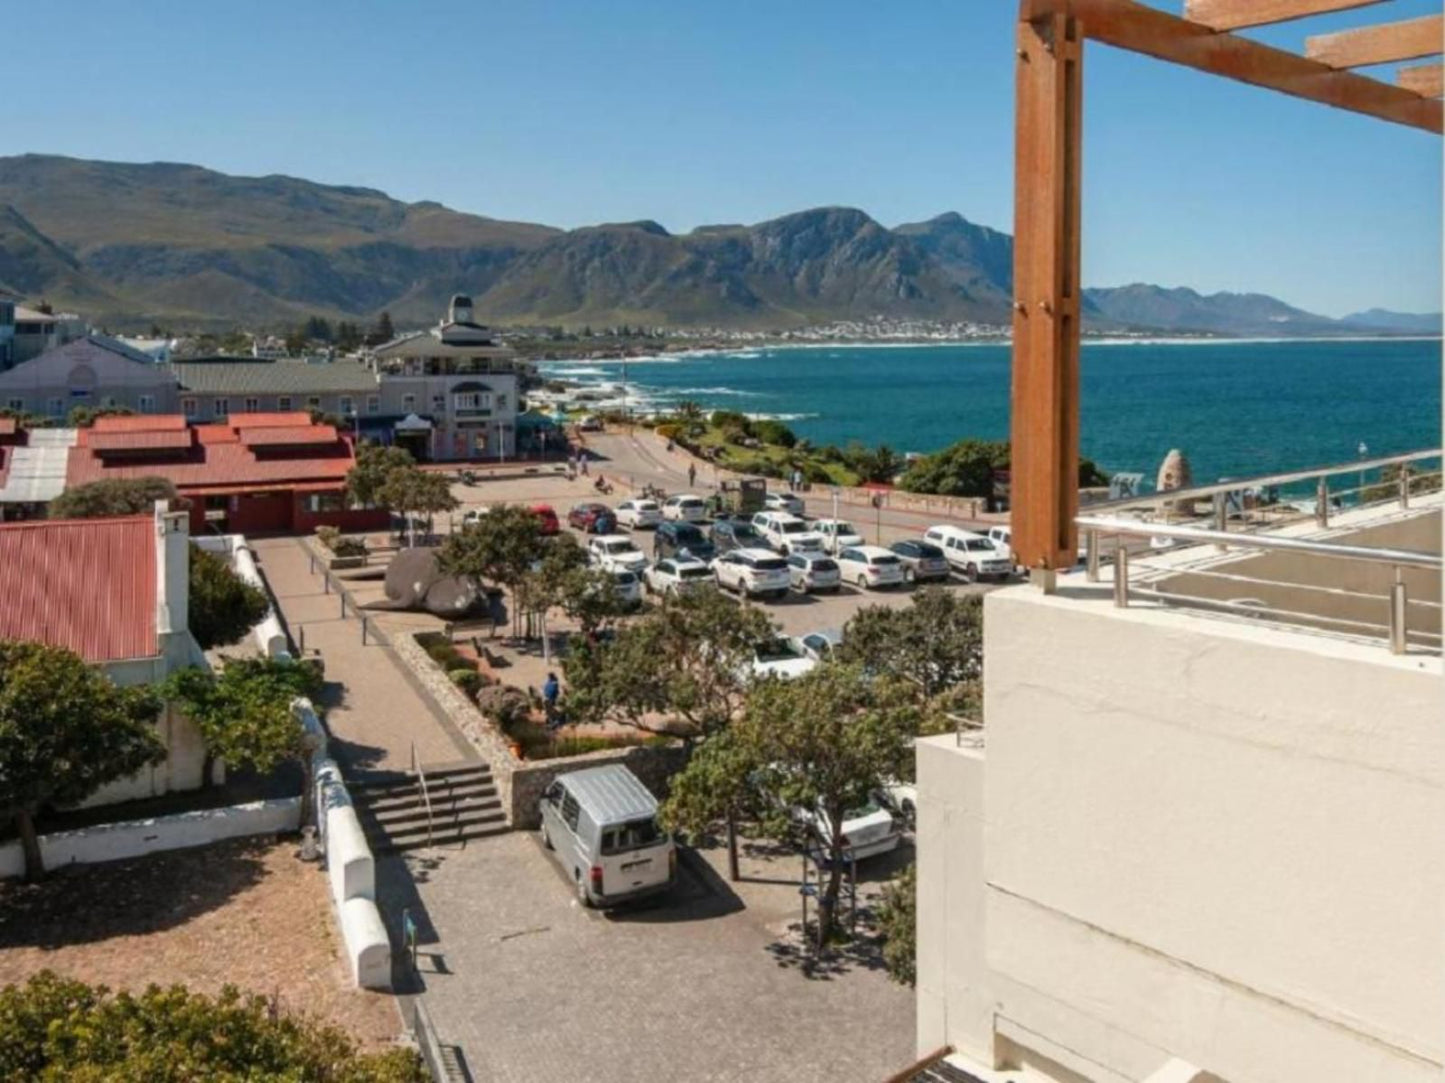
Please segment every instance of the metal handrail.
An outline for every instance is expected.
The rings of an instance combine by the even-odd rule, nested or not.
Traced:
[[[1388,605],[1388,624],[1369,627],[1386,627],[1391,653],[1402,654],[1408,649],[1409,637],[1408,621],[1409,601],[1402,571],[1408,567],[1439,571],[1442,566],[1442,555],[1412,550],[1358,546],[1339,542],[1255,534],[1232,534],[1223,530],[1140,522],[1126,517],[1089,515],[1077,517],[1076,524],[1086,532],[1088,580],[1098,581],[1100,534],[1111,534],[1121,542],[1126,537],[1164,538],[1219,547],[1293,553],[1387,565],[1394,569],[1394,581],[1384,599]],[[1114,553],[1113,595],[1116,607],[1128,608],[1130,593],[1129,577],[1130,551],[1120,543]],[[1282,615],[1341,625],[1366,626],[1361,622],[1344,621],[1319,615],[1280,611]],[[1200,603],[1196,600],[1155,589],[1145,591],[1159,597]],[[1179,574],[1198,574],[1195,569],[1179,568]]]
[[[415,742],[412,740],[410,748],[411,768],[419,783],[427,816],[427,843],[430,848],[433,844],[433,810],[429,795],[427,781],[418,759]]]
[[[1356,460],[1329,466],[1251,477],[1239,478],[1182,489],[1166,490],[1090,505],[1091,512],[1100,513],[1165,503],[1188,502],[1253,488],[1284,485],[1343,474],[1355,473],[1424,460],[1441,458],[1445,452],[1438,448],[1376,458]]]

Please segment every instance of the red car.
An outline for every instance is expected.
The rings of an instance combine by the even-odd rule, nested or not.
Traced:
[[[540,519],[542,535],[546,536],[557,535],[560,531],[560,523],[554,508],[546,504],[538,504],[532,506],[529,510]]]
[[[598,503],[584,503],[572,507],[567,516],[569,525],[585,533],[594,533],[599,534],[608,533],[615,529],[616,525],[615,515],[608,506]]]

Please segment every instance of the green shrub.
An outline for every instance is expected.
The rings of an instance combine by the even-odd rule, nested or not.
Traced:
[[[482,675],[476,669],[470,668],[457,667],[448,670],[447,675],[451,682],[470,698],[474,698],[478,690],[482,687],[483,681]]]
[[[751,422],[751,433],[765,444],[787,448],[793,448],[797,442],[797,437],[788,426],[779,421],[769,419]]]
[[[914,986],[916,978],[916,866],[911,865],[897,878],[884,888],[883,899],[878,912],[878,928],[884,939],[883,956],[885,966],[891,978],[899,983]]]
[[[655,430],[657,434],[665,439],[672,440],[676,440],[683,434],[683,428],[680,424],[673,422],[667,422],[656,425]]]
[[[433,633],[428,635],[426,642],[419,642],[428,655],[435,662],[442,668],[449,671],[453,669],[466,668],[469,664],[466,660],[445,637],[439,634]]]
[[[327,550],[335,552],[340,536],[340,531],[337,527],[329,525],[323,525],[316,528],[315,533],[319,541]]]

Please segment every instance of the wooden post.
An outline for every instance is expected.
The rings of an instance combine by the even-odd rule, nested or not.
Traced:
[[[1012,388],[1011,519],[1013,547],[1019,563],[1031,569],[1067,569],[1076,563],[1079,435],[1080,241],[1082,34],[1077,20],[1068,9],[1019,23],[1016,95],[1016,192]]]

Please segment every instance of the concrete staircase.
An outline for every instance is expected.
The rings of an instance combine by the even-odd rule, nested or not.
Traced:
[[[471,839],[502,833],[509,829],[488,764],[473,761],[422,767],[432,811],[431,840],[428,836],[428,814],[420,781],[409,772],[368,773],[347,781],[361,826],[374,853],[398,852],[434,845],[456,845]]]

